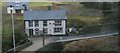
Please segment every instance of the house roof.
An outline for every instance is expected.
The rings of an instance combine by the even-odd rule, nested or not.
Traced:
[[[8,0],[6,2],[6,6],[8,6],[13,5],[14,7],[14,9],[24,9],[23,5],[26,4],[24,5],[28,6],[28,0],[18,0],[20,1],[16,0],[18,1]]]
[[[27,10],[29,11],[25,11],[24,14],[24,20],[44,20],[57,19],[67,19],[66,12],[65,10],[31,10],[33,11]]]

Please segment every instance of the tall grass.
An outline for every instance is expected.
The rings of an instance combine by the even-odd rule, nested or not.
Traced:
[[[106,37],[98,38],[88,39],[76,41],[74,41],[70,43],[66,44],[63,50],[64,51],[118,51],[118,36],[110,36]]]

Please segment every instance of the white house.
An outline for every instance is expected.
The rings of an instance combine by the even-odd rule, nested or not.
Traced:
[[[67,27],[66,23],[67,19],[66,12],[65,10],[33,10],[31,11],[29,10],[24,12],[24,17],[25,31],[28,36],[37,36],[41,34],[42,34],[43,30],[44,32],[44,34],[51,35],[66,35],[66,30],[67,32],[66,27]]]
[[[10,5],[14,6],[13,7],[13,13],[23,13],[25,8],[24,5],[25,5],[28,10],[28,6],[27,8],[28,4],[28,1],[26,0],[19,0],[15,1],[9,0],[11,1],[7,0],[6,4],[7,8],[7,13],[11,13],[11,10]]]

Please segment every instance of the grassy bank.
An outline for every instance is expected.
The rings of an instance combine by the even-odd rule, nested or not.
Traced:
[[[70,42],[58,43],[53,43],[49,44],[46,46],[38,50],[37,52],[42,51],[48,51],[46,52],[53,51],[59,51],[59,53],[63,51],[63,52],[66,51],[118,51],[118,47],[119,49],[118,44],[118,36],[106,36],[108,37],[95,38],[91,39],[87,39],[75,41]]]
[[[98,38],[88,39],[76,41],[74,41],[70,43],[66,44],[63,50],[64,51],[118,51],[118,47],[119,49],[118,44],[118,36],[106,36],[108,37],[104,37]]]

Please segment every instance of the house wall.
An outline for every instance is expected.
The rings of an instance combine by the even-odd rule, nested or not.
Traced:
[[[66,30],[66,26],[65,22],[66,24],[65,20],[62,20],[62,25],[60,26],[56,26],[54,25],[54,21],[48,21],[47,25],[48,23],[47,29],[48,27],[48,34],[55,35],[65,35],[66,34],[65,30],[66,32],[65,28]],[[54,28],[57,27],[55,28],[59,27],[58,28],[62,27],[63,28],[63,32],[61,33],[54,33]],[[50,22],[51,24],[52,25],[49,24]],[[51,31],[50,32],[50,30],[51,30]]]
[[[47,31],[48,36],[49,35],[65,35],[66,33],[66,21],[64,20],[62,20],[62,25],[60,26],[55,26],[54,24],[54,20],[49,20],[47,21],[47,25],[48,26],[44,27],[45,28],[49,29]],[[25,21],[25,30],[27,35],[29,36],[29,29],[33,29],[33,34],[35,37],[35,29],[38,28],[39,28],[40,31],[43,31],[43,27],[43,21],[39,21],[39,27],[35,27],[35,21],[33,21],[33,27],[29,27],[29,21]],[[63,32],[61,33],[54,33],[54,27],[62,27],[63,28]],[[50,25],[50,23],[51,23],[51,24]]]
[[[7,7],[7,13],[11,14],[9,13],[11,13],[11,8],[9,7]],[[16,13],[15,10],[16,9],[13,9],[13,13]]]
[[[7,7],[7,13],[10,14],[11,12],[11,8],[9,7]],[[16,13],[15,9],[13,9],[13,13]],[[21,13],[24,13],[24,10],[21,10]]]
[[[24,10],[21,10],[21,13],[24,13]]]

